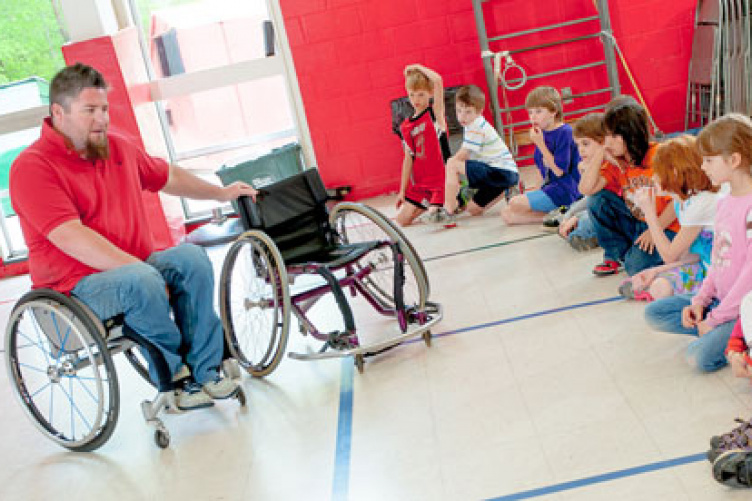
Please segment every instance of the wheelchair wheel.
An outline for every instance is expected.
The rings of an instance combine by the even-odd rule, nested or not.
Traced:
[[[113,433],[119,415],[119,393],[117,377],[111,355],[106,348],[102,323],[78,300],[50,290],[35,290],[23,296],[12,310],[6,333],[6,364],[17,399],[39,430],[50,439],[67,448],[76,451],[92,451],[103,445]]]
[[[407,307],[416,307],[422,310],[430,293],[428,278],[423,263],[415,249],[398,227],[375,209],[359,203],[343,202],[334,207],[330,216],[331,224],[345,243],[355,243],[367,241],[387,240],[398,242],[405,257],[405,269],[404,302]],[[386,308],[394,308],[394,258],[390,248],[385,247],[371,252],[357,263],[358,269],[371,265],[375,268],[363,281],[367,290]]]
[[[264,376],[270,373],[277,367],[285,351],[289,333],[291,306],[287,273],[281,255],[273,241],[265,233],[252,230],[241,235],[230,248],[224,262],[220,280],[220,312],[230,352],[247,372],[254,376]]]

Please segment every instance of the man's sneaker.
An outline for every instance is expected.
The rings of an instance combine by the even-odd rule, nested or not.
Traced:
[[[183,385],[181,389],[176,390],[176,404],[179,410],[186,411],[210,407],[214,405],[214,403],[209,395],[203,392],[201,385],[191,381],[186,381]]]
[[[743,450],[752,451],[752,420],[744,420],[736,418],[738,425],[733,429],[725,434],[711,437],[710,442],[711,449],[708,453],[708,460],[713,462],[721,453],[732,450]]]
[[[575,235],[570,238],[569,241],[570,246],[575,250],[579,252],[582,252],[596,248],[599,246],[598,242],[596,237],[585,238]]]
[[[606,276],[618,273],[620,270],[621,266],[618,262],[611,260],[605,260],[604,262],[595,266],[593,270],[593,273],[598,276]]]
[[[238,384],[229,378],[222,378],[218,376],[215,380],[204,384],[203,389],[204,393],[213,399],[225,399],[233,397],[237,394],[239,388]]]
[[[544,227],[549,228],[558,228],[563,219],[564,215],[567,210],[567,206],[561,206],[554,209],[547,214],[544,219],[542,223]]]
[[[736,488],[748,488],[752,487],[752,452],[736,450],[731,450],[721,454],[714,460],[712,469],[715,480],[725,485]]]

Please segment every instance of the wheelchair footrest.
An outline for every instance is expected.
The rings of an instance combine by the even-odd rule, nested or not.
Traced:
[[[304,353],[299,353],[289,352],[288,356],[293,359],[300,360],[315,360],[337,358],[360,355],[368,356],[402,343],[411,338],[419,336],[437,324],[443,317],[443,309],[439,303],[428,303],[424,311],[426,316],[425,321],[422,325],[411,324],[405,333],[377,343],[342,350]]]

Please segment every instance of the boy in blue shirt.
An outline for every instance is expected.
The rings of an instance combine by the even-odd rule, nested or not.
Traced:
[[[544,181],[543,186],[537,190],[528,191],[524,194],[513,197],[502,211],[502,218],[507,225],[542,223],[548,213],[558,207],[568,206],[581,197],[578,189],[579,177],[578,165],[580,158],[570,125],[563,123],[563,112],[561,96],[553,87],[543,86],[535,89],[528,94],[525,105],[531,121],[530,139],[535,146],[534,159]]]

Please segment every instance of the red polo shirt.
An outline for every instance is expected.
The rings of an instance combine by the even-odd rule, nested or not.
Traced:
[[[40,139],[24,150],[14,162],[10,174],[10,191],[12,204],[19,217],[23,234],[29,249],[29,269],[34,288],[47,287],[66,293],[73,289],[80,279],[98,271],[65,254],[48,240],[47,235],[60,224],[77,219],[124,251],[144,260],[155,250],[142,197],[142,190],[159,191],[166,183],[169,176],[169,165],[164,160],[152,157],[123,137],[112,133],[108,134],[110,151],[109,159],[92,161],[82,158],[51,125],[48,117],[43,124]]]

